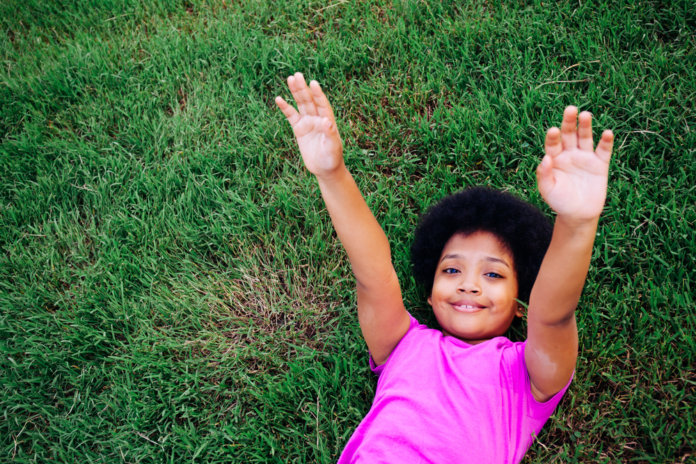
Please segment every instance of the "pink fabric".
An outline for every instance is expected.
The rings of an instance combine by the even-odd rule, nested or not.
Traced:
[[[372,369],[379,377],[375,397],[371,409],[349,440],[339,460],[339,464],[356,463],[406,463],[410,464],[427,463],[518,463],[561,399],[570,383],[548,401],[540,403],[533,398],[524,360],[525,342],[514,343],[504,337],[497,337],[477,345],[471,345],[420,324],[411,316],[411,326],[385,363],[376,368],[370,359]]]

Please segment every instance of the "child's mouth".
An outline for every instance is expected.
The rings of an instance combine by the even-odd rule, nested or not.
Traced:
[[[466,313],[472,313],[480,311],[484,309],[485,307],[479,305],[467,303],[455,303],[457,304],[452,304],[452,306],[456,311]]]

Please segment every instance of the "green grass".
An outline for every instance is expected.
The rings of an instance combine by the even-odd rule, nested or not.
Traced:
[[[560,2],[458,2],[401,0],[145,2],[122,0],[55,2],[10,0],[0,4],[0,394],[0,462],[333,462],[370,405],[375,385],[357,323],[352,275],[313,180],[303,169],[290,129],[272,102],[275,95],[289,96],[284,77],[297,70],[321,82],[334,105],[349,167],[390,239],[408,308],[419,318],[430,320],[423,297],[409,277],[408,248],[419,213],[442,196],[474,183],[506,189],[542,205],[533,180],[546,128],[558,124],[563,107],[572,103],[595,114],[595,132],[612,127],[617,140],[607,205],[597,238],[593,263],[578,314],[581,350],[575,381],[524,462],[694,462],[696,458],[695,226],[696,220],[696,12],[691,1]]]

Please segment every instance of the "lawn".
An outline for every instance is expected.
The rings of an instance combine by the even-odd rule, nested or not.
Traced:
[[[599,228],[589,277],[577,312],[581,351],[574,383],[523,462],[696,462],[696,233],[696,9],[691,1],[520,2],[407,0],[263,1],[8,0],[0,3],[0,281],[0,462],[256,463],[333,463],[370,405],[376,384],[357,323],[353,275],[311,175],[304,169],[290,129],[273,102],[276,95],[290,98],[284,79],[295,70],[320,81],[333,105],[345,146],[346,162],[389,239],[408,309],[421,320],[433,322],[423,294],[410,277],[408,252],[419,214],[439,198],[474,184],[508,190],[548,210],[536,190],[534,170],[541,157],[545,129],[559,123],[563,108],[570,103],[593,112],[595,134],[608,127],[617,135],[607,203]]]

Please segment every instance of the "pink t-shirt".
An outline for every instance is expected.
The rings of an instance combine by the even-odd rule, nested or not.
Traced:
[[[570,383],[548,401],[541,403],[533,398],[524,359],[525,342],[514,343],[504,337],[497,337],[474,346],[421,324],[411,316],[411,326],[385,363],[377,367],[370,361],[373,371],[379,375],[375,397],[371,408],[348,442],[339,460],[339,464],[356,463],[450,464],[455,463],[518,463],[558,404]]]

